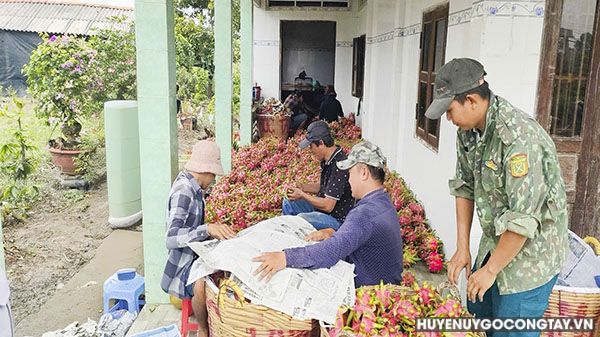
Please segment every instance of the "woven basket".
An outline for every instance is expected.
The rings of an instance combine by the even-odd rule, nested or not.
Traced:
[[[207,279],[206,284],[206,299],[208,315],[208,323],[211,337],[259,337],[263,336],[304,337],[310,336],[312,325],[312,320],[297,320],[288,315],[275,310],[230,298],[227,296],[219,297],[220,291],[216,291],[216,287],[213,282]],[[239,299],[243,298],[243,294],[238,290],[231,288],[225,284],[220,287],[225,287],[231,290]],[[217,304],[221,301],[221,305]]]
[[[451,295],[459,299],[460,299],[460,294],[458,288],[454,285],[449,282],[442,282],[437,288],[440,293],[446,289],[450,291]],[[404,292],[408,295],[411,296],[415,294],[415,291],[411,288],[403,286],[399,286],[394,285],[392,289],[392,296],[398,295],[402,292]],[[336,334],[336,337],[356,337],[356,335],[351,332],[345,331],[341,331]],[[326,329],[332,326],[326,327],[321,324],[321,337],[330,337]],[[475,332],[476,336],[481,337],[486,337],[485,332]],[[471,314],[467,313],[464,317],[473,317]],[[369,286],[365,288],[373,288]]]
[[[560,286],[555,286],[552,291],[549,298],[549,305],[543,317],[595,317],[598,323],[600,323],[600,288],[580,288]],[[542,332],[541,336],[585,337],[600,336],[600,326],[597,326],[595,332]]]
[[[581,288],[561,286],[556,285],[553,289],[549,297],[549,305],[543,316],[546,317],[595,317],[597,322],[595,332],[542,332],[540,336],[583,337],[592,337],[590,336],[600,337],[600,288]],[[592,245],[597,255],[600,255],[600,247],[597,239],[590,237],[585,237],[584,242]]]

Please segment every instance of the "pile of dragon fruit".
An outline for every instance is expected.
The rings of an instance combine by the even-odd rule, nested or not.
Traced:
[[[282,201],[288,187],[298,182],[305,183],[318,183],[320,174],[319,163],[314,160],[309,149],[299,149],[298,144],[304,137],[304,132],[298,132],[295,136],[284,142],[275,138],[264,138],[254,144],[240,148],[232,153],[232,171],[216,183],[207,201],[207,222],[224,223],[239,231],[258,222],[280,215]],[[408,267],[420,260],[424,261],[432,272],[438,272],[443,269],[444,261],[441,242],[427,223],[423,209],[398,173],[387,171],[385,185],[398,212],[404,245],[404,266]],[[330,123],[331,132],[336,142],[347,154],[353,145],[361,141],[361,129],[348,119],[342,119],[338,122]]]
[[[364,337],[377,336],[400,337],[418,336],[429,337],[440,337],[445,334],[457,337],[475,336],[474,332],[463,332],[443,333],[437,332],[415,333],[415,323],[417,317],[462,317],[467,315],[467,310],[461,306],[460,300],[449,296],[444,299],[436,288],[425,281],[421,284],[415,281],[411,273],[405,271],[404,280],[405,286],[411,287],[412,292],[402,291],[394,292],[391,284],[369,287],[361,287],[356,290],[356,298],[354,306],[350,307],[343,306],[339,309],[334,327],[328,331],[331,337],[352,335]]]

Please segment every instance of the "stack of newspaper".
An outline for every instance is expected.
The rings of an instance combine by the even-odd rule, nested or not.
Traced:
[[[567,258],[562,270],[559,275],[557,283],[558,285],[581,288],[597,288],[594,276],[600,275],[600,257],[596,255],[592,248],[573,232],[569,230],[569,250],[567,254]]]
[[[329,269],[320,269],[314,270],[287,268],[279,272],[267,283],[252,274],[262,263],[250,261],[262,253],[280,251],[287,248],[307,246],[314,243],[305,241],[305,236],[316,229],[302,218],[294,216],[280,216],[259,223],[240,232],[236,238],[222,241],[213,240],[201,242],[191,242],[187,244],[200,256],[192,266],[188,280],[188,285],[200,278],[219,270],[232,272],[232,277],[240,286],[245,295],[253,304],[262,305],[283,312],[297,319],[315,319],[333,323],[340,305],[353,305],[355,300],[354,277],[354,265],[341,261]]]

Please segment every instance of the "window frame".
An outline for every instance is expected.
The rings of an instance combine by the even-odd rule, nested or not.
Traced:
[[[364,34],[360,36],[353,39],[353,53],[352,76],[352,95],[358,98],[362,98],[364,93],[364,79],[366,47],[366,36]]]
[[[419,60],[416,109],[415,114],[415,130],[416,136],[424,141],[437,151],[439,146],[440,123],[440,119],[432,120],[423,115],[431,103],[436,74],[434,61],[436,53],[436,23],[442,20],[446,19],[446,26],[441,53],[442,65],[445,63],[445,56],[447,44],[449,8],[449,4],[445,3],[423,13],[423,17],[421,27],[421,31],[419,47]],[[432,28],[429,35],[428,46],[427,64],[428,66],[426,71],[423,70],[423,58],[424,44],[426,40],[425,31],[426,24],[432,24]],[[422,94],[421,89],[421,84],[425,84],[425,107],[421,108],[420,99]],[[433,124],[435,125],[435,133],[428,132]],[[418,125],[421,119],[424,119],[423,126]],[[419,111],[423,111],[422,115]]]
[[[583,109],[580,135],[571,137],[554,135],[550,134],[551,128],[551,110],[554,97],[553,92],[554,81],[556,76],[556,66],[559,44],[563,4],[564,0],[547,0],[543,29],[542,46],[541,50],[546,52],[541,52],[538,81],[536,111],[536,119],[545,130],[549,133],[555,144],[558,152],[573,152],[580,153],[582,150],[582,146],[586,131],[586,115],[594,113],[589,94],[591,89],[592,81],[590,77],[587,86]],[[594,22],[593,37],[598,38],[599,34],[597,22]],[[599,11],[600,2],[598,3],[596,11]],[[590,69],[594,65],[590,63]]]

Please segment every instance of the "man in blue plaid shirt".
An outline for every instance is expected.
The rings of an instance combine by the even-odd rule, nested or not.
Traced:
[[[195,242],[213,238],[221,240],[235,237],[236,233],[225,224],[204,224],[205,192],[216,176],[224,174],[220,158],[220,151],[216,143],[212,141],[204,140],[197,143],[193,148],[191,157],[185,165],[185,170],[179,173],[173,184],[168,201],[166,219],[166,246],[169,251],[168,258],[161,283],[162,290],[181,299],[186,298],[191,299],[193,309],[199,324],[199,337],[208,337],[208,329],[205,290],[203,280],[199,280],[190,285],[186,286],[192,264],[197,257],[193,250],[187,246],[187,242]]]

